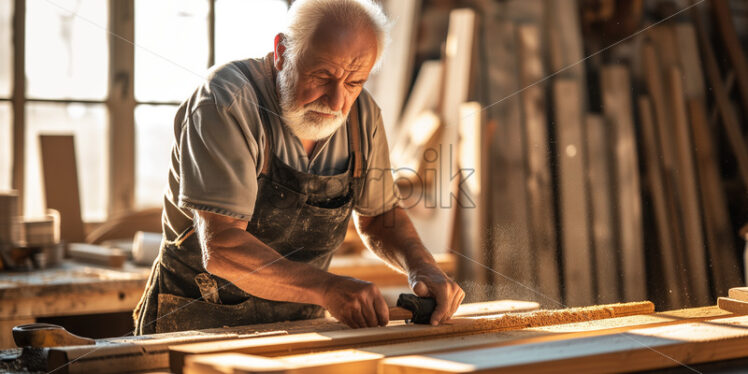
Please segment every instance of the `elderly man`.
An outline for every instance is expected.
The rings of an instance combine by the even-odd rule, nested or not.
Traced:
[[[342,242],[351,214],[367,247],[394,268],[407,274],[415,294],[435,297],[438,303],[431,322],[435,325],[449,318],[463,300],[464,292],[440,270],[418,236],[405,212],[397,204],[380,110],[363,87],[385,46],[387,21],[381,9],[370,0],[296,0],[289,11],[289,27],[275,38],[274,51],[263,58],[231,62],[213,70],[203,85],[179,108],[175,121],[175,141],[163,216],[164,244],[152,270],[148,286],[135,313],[136,332],[142,334],[313,318],[321,316],[324,308],[350,327],[384,326],[389,322],[388,307],[378,289],[371,283],[326,272],[333,253]]]

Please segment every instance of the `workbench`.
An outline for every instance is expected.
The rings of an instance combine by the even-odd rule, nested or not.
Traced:
[[[13,326],[36,322],[39,318],[125,312],[129,313],[134,309],[142,294],[151,268],[135,266],[128,262],[122,269],[106,268],[78,263],[71,260],[64,260],[60,266],[54,268],[24,272],[0,272],[0,349],[16,347],[9,332]],[[385,294],[391,297],[408,288],[407,277],[391,269],[378,259],[359,255],[335,256],[331,263],[330,272],[373,282],[379,286]],[[438,264],[447,274],[454,275],[455,263],[453,256],[447,254],[435,255]]]

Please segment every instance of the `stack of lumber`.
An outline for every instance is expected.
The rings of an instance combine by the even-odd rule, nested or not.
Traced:
[[[14,191],[8,191],[4,192],[0,192],[0,248],[6,247],[17,246],[21,241],[22,233],[19,219],[18,194]]]
[[[534,300],[547,307],[570,306],[651,299],[668,309],[713,304],[716,296],[741,283],[737,228],[731,220],[748,197],[748,149],[740,119],[748,116],[748,67],[725,0],[714,0],[663,11],[635,2],[621,2],[603,13],[583,1],[506,0],[470,2],[470,7],[451,10],[442,61],[427,61],[420,69],[398,125],[398,143],[393,146],[393,160],[411,217],[429,247],[437,251],[445,247],[458,254],[458,279],[473,300],[507,297]],[[624,25],[627,31],[612,40],[598,28],[613,23]],[[728,206],[728,184],[741,203]],[[723,46],[728,58],[718,60],[715,47]]]
[[[453,325],[434,328],[426,326],[397,326],[373,329],[335,331],[318,334],[296,334],[181,345],[170,347],[170,370],[179,373],[395,373],[514,372],[520,369],[549,370],[555,372],[610,372],[675,367],[746,356],[748,317],[739,317],[715,307],[706,307],[651,314],[654,305],[647,303],[632,303],[551,311],[541,311],[485,318],[457,319]],[[481,323],[484,329],[476,333],[467,334],[460,330]],[[590,316],[583,311],[596,313],[605,311],[604,315]]]

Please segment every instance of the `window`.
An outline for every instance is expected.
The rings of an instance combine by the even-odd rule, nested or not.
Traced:
[[[288,2],[284,0],[130,0],[121,7],[109,9],[110,1],[92,0],[26,0],[25,29],[21,31],[25,40],[25,72],[26,92],[24,96],[11,98],[13,86],[13,1],[0,1],[0,189],[12,188],[13,151],[22,149],[24,154],[24,205],[25,214],[32,216],[41,214],[44,207],[38,135],[43,134],[71,134],[75,136],[76,154],[83,218],[87,221],[103,221],[107,215],[111,173],[109,160],[111,124],[107,107],[108,84],[112,79],[109,69],[111,29],[128,30],[127,18],[110,12],[128,11],[133,7],[134,65],[123,67],[132,72],[135,99],[134,112],[135,200],[133,208],[143,208],[161,205],[170,165],[170,153],[173,140],[173,121],[178,104],[186,99],[203,80],[210,63],[264,56],[272,50],[273,38],[283,25]],[[13,101],[25,107],[24,123],[14,125],[13,111]],[[12,131],[17,126],[24,128],[25,143],[20,145],[13,142]],[[123,100],[111,105],[132,105]],[[110,25],[110,19],[124,24]],[[116,126],[128,126],[127,121]],[[211,36],[211,25],[216,33]]]
[[[187,98],[204,77],[208,62],[208,19],[209,3],[205,0],[136,0],[135,7],[135,91],[136,99],[140,101],[153,101],[180,102]]]
[[[173,105],[138,105],[135,112],[136,164],[137,175],[135,189],[136,208],[144,208],[162,205],[164,189],[167,183],[170,163],[171,146],[174,140],[173,122],[177,107]]]
[[[27,94],[30,98],[104,100],[106,96],[108,64],[107,2],[99,0],[56,0],[55,2],[39,1],[27,1],[26,30],[26,60]]]
[[[13,66],[12,61],[13,56],[12,51],[12,37],[13,1],[0,1],[0,98],[6,98],[10,97],[11,91],[12,70]]]
[[[283,0],[254,0],[250,2],[242,0],[216,0],[216,63],[220,64],[235,60],[256,57],[261,57],[272,51],[274,37],[283,27],[287,10],[287,3]]]

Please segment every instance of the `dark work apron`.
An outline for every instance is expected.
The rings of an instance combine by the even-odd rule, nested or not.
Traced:
[[[258,192],[253,215],[246,230],[289,260],[307,263],[320,269],[327,270],[333,253],[343,241],[354,204],[362,190],[365,161],[362,157],[358,103],[354,103],[347,123],[350,154],[346,173],[330,176],[323,176],[299,172],[278,159],[272,149],[271,131],[265,109],[260,110],[266,134],[263,169],[258,179]],[[228,281],[208,273],[203,267],[201,249],[196,235],[190,231],[175,241],[162,243],[159,257],[154,263],[146,290],[134,313],[136,334],[145,334],[277,322],[321,317],[325,311],[319,306],[315,305],[273,301],[259,298],[247,293]],[[329,189],[341,191],[333,197],[328,194]],[[248,75],[243,64],[238,63],[243,72]]]

